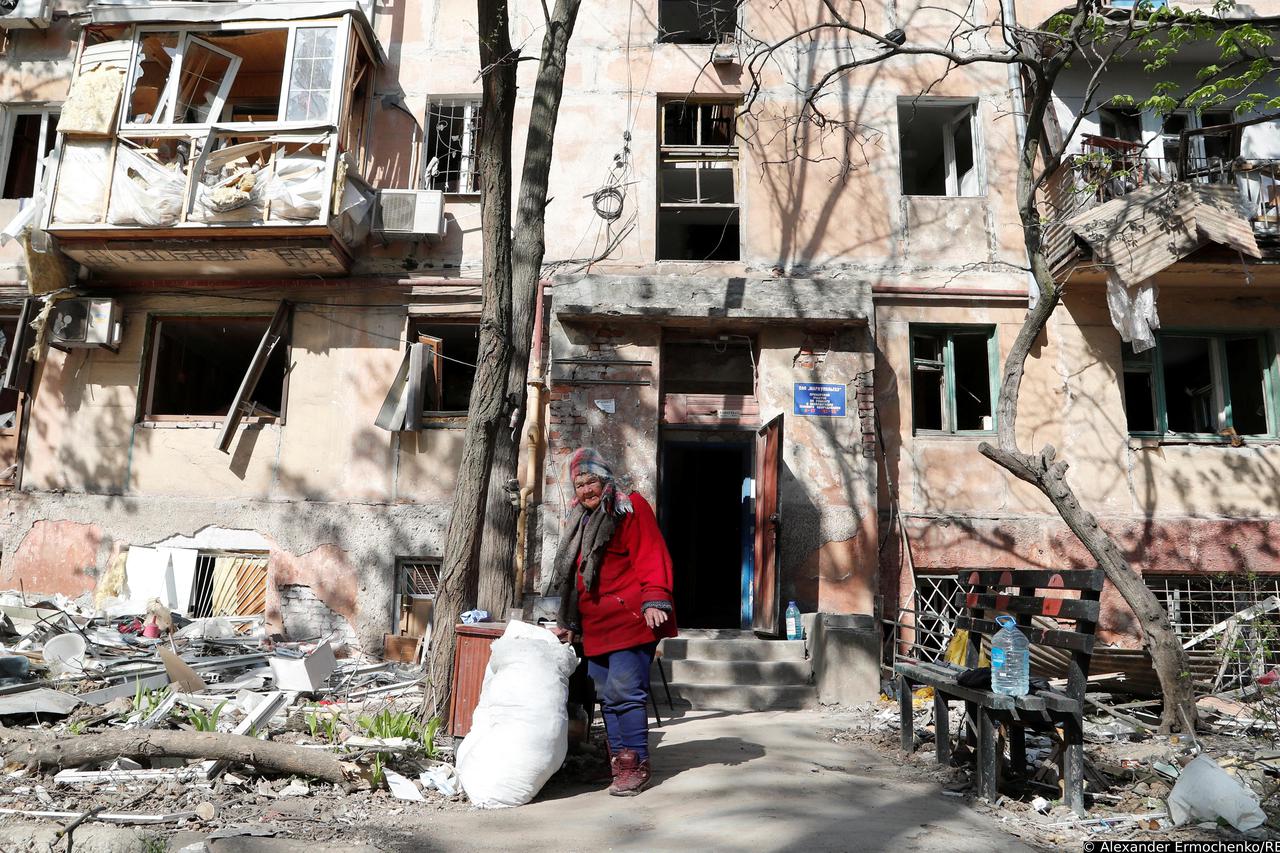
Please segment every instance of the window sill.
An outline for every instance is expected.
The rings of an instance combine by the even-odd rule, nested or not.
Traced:
[[[970,195],[955,195],[955,196],[944,194],[917,194],[901,193],[902,197],[906,199],[942,199],[965,200],[984,200],[988,198],[988,194]]]
[[[441,429],[445,430],[456,429],[465,429],[468,419],[466,413],[423,413],[422,429]]]
[[[1127,444],[1130,449],[1150,449],[1168,446],[1216,446],[1230,449],[1242,447],[1263,446],[1280,446],[1280,437],[1272,436],[1249,436],[1238,438],[1238,444],[1233,442],[1230,437],[1211,435],[1130,435],[1127,440]]]
[[[139,421],[135,424],[140,428],[153,429],[198,429],[221,428],[224,422],[223,418],[203,417],[159,419],[151,418]],[[240,426],[250,428],[258,428],[274,425],[283,426],[283,419],[267,417],[255,417],[241,419]]]
[[[953,440],[987,439],[996,437],[997,433],[995,430],[987,431],[972,431],[950,432],[927,430],[913,430],[913,437],[918,438]]]

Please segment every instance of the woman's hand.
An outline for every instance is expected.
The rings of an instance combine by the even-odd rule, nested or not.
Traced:
[[[573,630],[555,626],[548,629],[563,642],[563,643],[572,645],[576,638]]]
[[[644,609],[643,615],[646,623],[650,628],[655,630],[666,622],[668,618],[668,613],[664,610],[654,607],[649,607]]]

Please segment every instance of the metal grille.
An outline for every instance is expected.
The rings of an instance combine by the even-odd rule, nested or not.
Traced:
[[[920,659],[932,661],[941,660],[954,629],[956,617],[963,613],[962,600],[956,574],[952,572],[944,575],[917,574],[915,580],[915,656]]]
[[[253,616],[265,614],[268,555],[258,552],[199,552],[197,559],[188,612],[194,618],[214,616]]]
[[[1143,578],[1167,611],[1172,625],[1183,642],[1270,596],[1280,596],[1280,575],[1150,575]],[[1280,613],[1271,610],[1251,620],[1239,622],[1236,628],[1205,641],[1205,647],[1217,649],[1221,659],[1219,684],[1228,687],[1243,684],[1280,662]]]
[[[436,596],[439,588],[439,562],[434,560],[414,559],[401,561],[400,584],[400,594],[410,596]]]
[[[424,174],[426,188],[451,193],[478,193],[479,186],[475,155],[480,113],[480,101],[476,99],[460,100],[433,100],[428,103],[425,130],[425,161]]]

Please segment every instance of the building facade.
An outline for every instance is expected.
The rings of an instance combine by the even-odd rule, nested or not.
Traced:
[[[397,596],[430,590],[447,525],[473,367],[482,257],[474,144],[480,107],[473,3],[424,0],[384,7],[349,1],[135,4],[100,1],[54,6],[8,30],[3,61],[5,214],[33,213],[34,230],[2,251],[7,342],[48,320],[58,346],[14,346],[0,445],[11,479],[0,534],[0,585],[75,595],[97,590],[120,554],[131,578],[159,578],[172,606],[192,612],[261,607],[273,629],[297,635],[337,626],[371,651],[396,624]],[[572,38],[551,176],[546,263],[535,367],[546,448],[530,467],[535,505],[521,554],[530,595],[553,553],[567,490],[563,462],[575,446],[596,445],[657,508],[674,557],[681,624],[776,633],[778,610],[793,598],[804,611],[888,617],[961,567],[1079,564],[1083,559],[1043,498],[979,457],[976,444],[993,433],[998,370],[1027,308],[1026,256],[1015,204],[1017,81],[1004,66],[972,65],[949,73],[927,60],[861,68],[819,99],[825,123],[796,122],[805,94],[848,45],[801,38],[754,65],[748,48],[803,29],[819,14],[807,3],[641,1],[584,7]],[[1160,318],[1210,357],[1210,380],[1236,394],[1242,373],[1221,368],[1253,345],[1263,420],[1220,437],[1224,408],[1181,430],[1169,376],[1147,428],[1136,423],[1130,391],[1177,361],[1162,337],[1158,361],[1127,358],[1107,313],[1104,276],[1081,268],[1027,371],[1022,418],[1027,443],[1054,442],[1073,463],[1072,483],[1153,576],[1280,569],[1270,544],[1280,501],[1272,481],[1277,341],[1266,264],[1215,257],[1182,261],[1161,275]],[[927,3],[868,9],[875,32],[902,28],[921,41],[945,39],[953,19]],[[108,345],[82,346],[67,308],[38,319],[49,295],[77,297]],[[513,2],[513,41],[531,56],[540,40],[541,5]],[[518,163],[535,68],[521,62],[515,152]],[[410,374],[424,377],[422,412],[400,409]],[[1119,641],[1132,632],[1114,601],[1103,629]],[[1070,116],[1073,80],[1066,80],[1060,114]],[[1270,222],[1259,183],[1259,234]],[[1094,136],[1121,133],[1112,115]]]

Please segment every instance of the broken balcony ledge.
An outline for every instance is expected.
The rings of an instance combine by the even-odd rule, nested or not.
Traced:
[[[87,4],[93,23],[167,23],[171,22],[210,23],[246,20],[295,20],[332,16],[350,12],[358,13],[365,25],[369,27],[373,18],[373,0],[275,0],[271,2],[182,2],[178,0],[167,2],[155,2],[151,0],[95,0]]]
[[[1193,446],[1216,447],[1228,449],[1244,449],[1252,447],[1265,447],[1280,446],[1280,437],[1262,436],[1251,437],[1247,436],[1239,437],[1236,444],[1230,436],[1203,435],[1151,435],[1147,436],[1131,435],[1127,437],[1127,448],[1134,450],[1144,450],[1157,449],[1167,446]]]
[[[207,418],[184,420],[145,420],[139,421],[134,425],[139,428],[148,429],[220,429],[224,425],[225,417]],[[261,429],[272,426],[282,427],[286,424],[283,419],[275,418],[243,418],[239,424],[247,429]]]
[[[554,277],[553,296],[555,313],[563,318],[607,317],[629,319],[685,317],[723,321],[733,319],[787,323],[868,324],[873,314],[870,282],[852,279],[824,279],[729,276],[649,276],[590,274]]]

